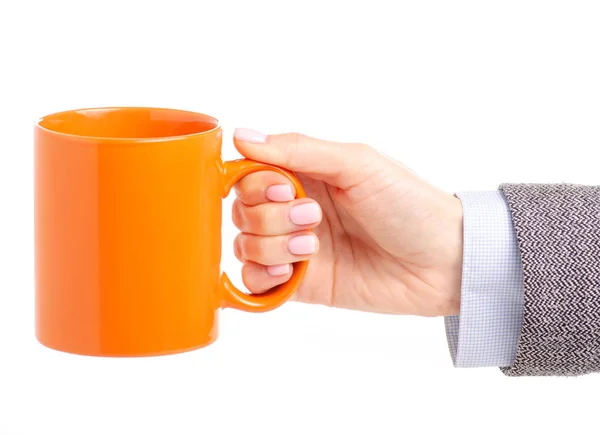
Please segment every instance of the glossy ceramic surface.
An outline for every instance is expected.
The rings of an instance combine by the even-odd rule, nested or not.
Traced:
[[[252,172],[266,169],[280,172],[290,179],[300,198],[305,194],[297,179],[287,171],[248,160],[222,162],[220,151],[222,134],[217,120],[206,115],[169,109],[141,108],[100,108],[57,113],[43,118],[35,124],[35,209],[36,337],[47,347],[71,353],[99,356],[142,356],[174,353],[205,346],[218,338],[218,308],[227,307],[256,312],[266,311],[282,305],[296,289],[306,270],[307,262],[295,263],[292,279],[264,295],[249,295],[235,288],[220,268],[222,200],[238,180]]]

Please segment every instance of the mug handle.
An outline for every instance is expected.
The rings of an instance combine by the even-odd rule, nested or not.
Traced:
[[[221,308],[231,308],[251,312],[264,312],[272,310],[280,306],[287,301],[297,289],[306,272],[308,265],[308,260],[294,263],[292,275],[288,281],[262,294],[253,295],[242,292],[232,283],[225,272],[222,273],[220,282],[221,298]],[[227,197],[235,183],[247,175],[259,171],[273,171],[286,177],[293,185],[296,191],[296,198],[304,198],[306,195],[302,186],[294,174],[282,168],[258,162],[248,159],[239,159],[241,160],[228,161],[224,163],[223,172],[223,183],[222,198]]]

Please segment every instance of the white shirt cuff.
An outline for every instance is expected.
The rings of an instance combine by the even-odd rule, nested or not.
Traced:
[[[514,360],[522,324],[523,312],[523,277],[520,255],[509,209],[502,191],[490,192],[466,192],[455,195],[462,201],[464,220],[463,226],[464,240],[460,315],[445,317],[446,333],[451,356],[455,367],[500,367],[511,366]]]

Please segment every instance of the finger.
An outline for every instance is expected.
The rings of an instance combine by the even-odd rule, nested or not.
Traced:
[[[238,199],[247,205],[252,206],[271,201],[282,202],[294,200],[296,194],[295,189],[288,179],[281,174],[270,171],[260,171],[243,177],[234,187]]]
[[[292,274],[293,266],[289,264],[276,265],[272,266],[266,266],[251,262],[247,262],[242,269],[242,275],[243,283],[250,292],[256,294],[260,294],[265,292],[276,286],[284,283],[288,281]]]
[[[235,130],[234,143],[239,152],[248,158],[283,167],[289,170],[306,174],[315,178],[344,189],[360,183],[377,172],[376,159],[381,157],[371,148],[362,144],[330,142],[295,133],[272,135],[267,136],[261,133],[248,129],[240,128]]]
[[[318,252],[319,246],[318,238],[311,231],[306,231],[287,235],[266,237],[249,234],[241,233],[237,236],[234,242],[234,252],[237,259],[244,263],[250,261],[264,265],[271,266],[307,260],[312,256]]]
[[[234,225],[242,232],[256,235],[269,236],[281,235],[309,229],[319,224],[322,218],[322,211],[319,205],[313,199],[303,198],[287,203],[276,203],[272,202],[263,204],[256,205],[251,207],[246,205],[240,200],[235,201],[232,208],[232,216]]]

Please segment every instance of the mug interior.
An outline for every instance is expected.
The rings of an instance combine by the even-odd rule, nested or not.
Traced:
[[[103,108],[83,109],[57,113],[44,117],[37,122],[38,126],[56,133],[95,138],[130,139],[164,138],[197,134],[208,132],[218,127],[218,120],[207,115],[187,111],[159,108],[118,107],[114,108]]]

